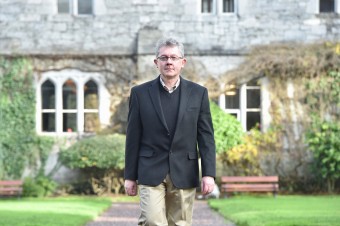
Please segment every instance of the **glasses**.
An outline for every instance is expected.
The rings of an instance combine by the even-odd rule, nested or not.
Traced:
[[[157,57],[157,59],[163,62],[165,62],[169,60],[170,58],[171,60],[172,61],[177,61],[181,59],[183,59],[183,57],[171,56],[172,57],[164,56],[159,56],[161,57]]]

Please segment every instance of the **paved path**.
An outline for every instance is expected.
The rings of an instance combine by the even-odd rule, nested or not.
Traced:
[[[137,226],[137,219],[139,215],[139,203],[113,203],[111,207],[105,212],[100,216],[93,221],[87,224],[86,226]],[[194,205],[193,226],[236,226],[231,223],[226,221],[217,213],[210,209],[206,201],[198,201],[196,200]]]

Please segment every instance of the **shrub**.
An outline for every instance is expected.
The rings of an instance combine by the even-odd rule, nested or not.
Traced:
[[[224,112],[222,109],[213,102],[210,102],[210,106],[212,117],[213,124],[214,128],[214,134],[216,146],[216,152],[219,154],[226,152],[233,147],[242,143],[242,138],[244,134],[242,127],[239,121],[233,116]]]
[[[49,178],[45,176],[39,175],[34,179],[30,177],[26,178],[23,185],[23,196],[26,197],[43,197],[51,195],[55,190],[57,186],[57,185],[54,181]]]
[[[315,120],[310,130],[307,134],[307,142],[310,148],[314,155],[315,171],[316,175],[321,174],[321,176],[327,183],[327,188],[330,193],[334,192],[335,186],[336,181],[340,178],[340,122],[329,122],[325,121]]]
[[[122,175],[124,167],[125,149],[125,136],[120,134],[114,134],[112,135],[99,135],[92,137],[82,139],[67,149],[60,152],[59,160],[62,164],[73,169],[75,168],[82,169],[87,174],[89,174],[91,184],[94,192],[99,195],[106,193],[110,193],[113,189],[117,194],[122,188],[123,182]]]

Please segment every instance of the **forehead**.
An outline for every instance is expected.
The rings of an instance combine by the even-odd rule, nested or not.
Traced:
[[[159,51],[159,55],[173,55],[180,56],[181,54],[178,47],[176,46],[164,46],[160,48]]]

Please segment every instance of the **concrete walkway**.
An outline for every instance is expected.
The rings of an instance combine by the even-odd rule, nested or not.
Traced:
[[[111,207],[104,213],[93,221],[87,224],[86,226],[136,226],[138,217],[140,212],[139,211],[139,203],[113,203]],[[219,214],[214,211],[210,209],[206,201],[198,201],[196,200],[194,205],[193,226],[235,226],[234,224],[226,221]]]

